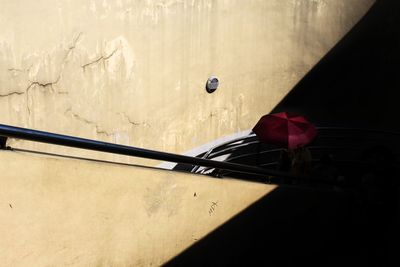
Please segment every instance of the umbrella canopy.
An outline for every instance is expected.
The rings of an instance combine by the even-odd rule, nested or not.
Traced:
[[[265,115],[261,118],[253,129],[253,131],[257,136],[263,142],[280,146],[284,146],[290,149],[293,149],[307,145],[317,136],[317,130],[313,125],[302,116],[286,113],[288,112],[280,112],[282,113],[269,114]]]

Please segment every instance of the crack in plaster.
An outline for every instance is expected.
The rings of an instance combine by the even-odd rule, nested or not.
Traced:
[[[0,97],[8,97],[12,95],[21,95],[26,93],[24,92],[17,91],[13,91],[5,94],[0,94]]]
[[[101,61],[103,61],[103,62],[107,60],[113,56],[118,50],[118,48],[117,48],[107,56],[101,56],[98,58],[92,61],[81,66],[84,69],[89,66],[97,63]]]
[[[12,95],[21,95],[25,94],[27,102],[26,101],[28,115],[30,116],[32,112],[29,102],[29,93],[31,89],[37,86],[44,88],[49,87],[53,90],[53,86],[57,84],[60,80],[62,76],[66,64],[72,52],[76,47],[78,42],[82,35],[81,31],[73,40],[69,46],[67,51],[62,61],[59,74],[57,76],[56,80],[52,81],[46,82],[35,81],[29,80],[29,84],[24,91],[14,91],[3,94],[0,94],[0,97],[8,97]],[[71,113],[74,118],[83,122],[90,125],[94,126],[97,134],[102,134],[108,137],[114,134],[102,129],[96,122],[86,119],[75,113],[73,113],[71,107],[64,112],[64,114]],[[118,50],[117,48],[106,56],[102,56],[88,63],[81,66],[84,69],[89,66],[97,63],[101,61],[105,61],[111,58]],[[13,72],[21,72],[25,71],[29,74],[33,65],[26,70],[15,68],[9,68],[8,71]],[[123,114],[127,119],[129,123],[136,126],[141,124],[133,121],[125,114]],[[59,91],[58,94],[68,94],[68,91]]]
[[[29,81],[32,83],[27,87],[26,92],[33,86],[36,85],[43,87],[52,86],[58,83],[62,76],[63,71],[65,67],[66,62],[67,62],[69,57],[72,52],[73,49],[75,49],[77,44],[79,40],[82,35],[82,32],[80,32],[74,39],[72,42],[72,43],[68,48],[68,50],[63,59],[61,65],[60,71],[58,75],[56,80],[54,82],[50,82],[42,83],[38,81]]]
[[[41,87],[45,88],[49,86],[52,88],[53,85],[57,84],[61,77],[62,76],[58,76],[57,80],[56,80],[53,82],[49,82],[43,83],[36,81],[30,81],[30,85],[26,88],[25,92],[28,93],[28,92],[32,87],[36,85]]]
[[[30,83],[23,93],[19,94],[21,95],[25,93],[26,93],[26,100],[27,110],[29,117],[31,114],[31,109],[29,103],[29,90],[35,86],[39,86],[45,88],[49,86],[53,91],[53,85],[57,84],[61,78],[65,67],[66,62],[67,62],[69,57],[72,52],[72,51],[76,46],[79,40],[82,35],[81,31],[73,40],[71,45],[68,48],[68,50],[63,59],[61,64],[60,71],[58,75],[56,80],[52,82],[45,82],[33,81],[29,80]],[[27,69],[28,75],[32,67],[31,65],[31,67]]]
[[[59,74],[58,75],[56,80],[51,82],[45,82],[33,81],[29,80],[30,84],[28,85],[24,91],[14,91],[3,94],[0,94],[0,97],[8,97],[12,95],[21,95],[25,94],[26,96],[26,107],[28,115],[29,118],[31,114],[31,108],[29,102],[29,90],[35,86],[39,86],[45,88],[50,86],[51,89],[53,89],[53,85],[57,84],[61,78],[65,67],[66,62],[67,62],[69,57],[73,50],[74,49],[75,49],[78,42],[82,35],[81,31],[72,41],[72,42],[69,46],[67,51],[62,61]],[[13,68],[9,68],[8,71],[13,72],[21,72],[25,71],[23,69]],[[32,65],[27,69],[25,70],[28,74],[28,76],[33,65]],[[68,92],[59,92],[59,94],[68,94]],[[97,132],[104,133],[98,129],[97,129]],[[104,134],[106,134],[105,131]]]
[[[72,108],[68,108],[64,113],[65,115],[68,113],[70,113],[74,118],[87,124],[90,125],[94,126],[97,134],[102,134],[108,136],[106,137],[112,136],[115,134],[102,129],[96,122],[89,120],[83,117],[78,114],[74,113],[72,110]]]
[[[27,110],[29,117],[31,114],[31,109],[29,103],[29,90],[36,85],[40,86],[41,87],[45,88],[49,86],[50,86],[51,90],[53,90],[53,85],[57,83],[61,77],[61,75],[59,75],[56,81],[53,82],[41,83],[37,81],[29,81],[31,82],[29,86],[26,89],[24,93],[26,93],[26,100]],[[31,99],[32,101],[33,103],[33,99]]]
[[[68,50],[61,64],[60,72],[58,75],[56,80],[52,82],[45,82],[33,81],[29,80],[30,83],[24,92],[20,92],[16,91],[0,95],[0,97],[4,97],[15,94],[20,95],[27,93],[28,93],[31,88],[36,85],[42,87],[52,86],[58,83],[61,78],[62,74],[63,71],[65,67],[65,63],[66,63],[73,49],[76,48],[77,43],[82,35],[81,31],[74,39],[71,44],[68,48]],[[23,69],[13,68],[9,68],[8,71],[15,71],[20,72],[24,71]],[[32,67],[32,66],[25,70],[29,73]]]
[[[6,96],[14,94],[22,95],[22,94],[26,93],[35,85],[43,87],[52,86],[58,83],[61,78],[63,71],[65,67],[65,63],[67,62],[70,55],[73,49],[75,49],[78,42],[82,35],[81,31],[73,40],[71,44],[68,48],[68,50],[62,61],[61,65],[60,72],[58,75],[56,80],[52,82],[45,82],[45,83],[37,81],[33,81],[29,80],[30,84],[28,86],[25,90],[25,92],[12,92],[8,94],[2,95],[0,95],[1,96]],[[8,71],[14,71],[20,72],[24,71],[24,70],[16,68],[9,68]],[[33,65],[26,70],[29,73]]]
[[[142,125],[146,127],[150,127],[152,126],[145,121],[141,122],[136,122],[131,119],[126,113],[120,112],[122,113],[116,113],[119,114],[125,117],[128,121],[128,122],[134,126],[137,126]]]
[[[128,122],[134,126],[137,126],[142,124],[138,122],[136,122],[132,120],[131,119],[126,113],[119,113],[122,115],[128,120]]]

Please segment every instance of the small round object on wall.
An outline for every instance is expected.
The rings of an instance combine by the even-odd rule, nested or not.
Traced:
[[[217,77],[215,76],[211,76],[207,81],[206,86],[206,90],[208,93],[212,93],[216,91],[218,87],[219,83],[219,81]]]

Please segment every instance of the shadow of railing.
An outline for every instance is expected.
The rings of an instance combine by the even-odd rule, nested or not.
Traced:
[[[392,165],[399,167],[400,165],[399,157],[400,147],[400,132],[394,132],[370,129],[350,128],[326,127],[317,127],[318,131],[318,136],[312,143],[307,146],[312,156],[311,166],[318,166],[323,158],[328,155],[331,160],[330,165],[338,170],[341,177],[353,178],[353,180],[358,179],[362,173],[362,169],[366,169],[370,163],[366,155],[372,149],[378,149],[377,153],[387,157],[386,161],[390,160]],[[269,144],[260,142],[255,134],[250,134],[244,137],[235,139],[210,149],[206,152],[197,156],[204,159],[217,160],[234,163],[250,165],[273,170],[278,169],[280,157],[283,148]],[[220,178],[226,176],[249,180],[267,182],[266,176],[247,175],[227,170],[223,170],[210,167],[192,166],[188,166],[187,170],[196,173],[206,174]],[[318,179],[313,179],[313,183],[318,183]],[[326,182],[320,179],[320,183]]]

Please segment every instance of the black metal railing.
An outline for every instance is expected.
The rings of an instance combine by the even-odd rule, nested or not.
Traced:
[[[0,137],[2,137],[3,143],[2,148],[6,147],[6,138],[14,138],[69,147],[84,149],[115,154],[137,157],[164,161],[180,163],[219,169],[248,174],[266,176],[275,176],[296,179],[301,179],[301,177],[295,177],[288,173],[247,165],[235,163],[216,161],[213,160],[187,156],[164,152],[116,144],[88,139],[36,130],[0,124]]]
[[[352,128],[336,127],[317,127],[318,132],[318,136],[314,142],[308,146],[313,155],[317,156],[324,153],[328,153],[338,155],[342,155],[334,161],[340,163],[347,163],[352,164],[357,167],[364,165],[357,158],[363,150],[369,147],[380,144],[392,148],[395,155],[400,149],[400,132],[387,131],[375,129]],[[216,160],[221,157],[225,157],[223,162],[248,162],[245,164],[266,168],[275,168],[280,152],[283,148],[278,147],[260,142],[255,134],[251,133],[249,135],[229,141],[212,148],[197,156],[206,159],[211,159]],[[191,171],[197,173],[213,173],[214,170],[218,171],[218,176],[231,175],[232,171],[219,171],[212,167],[194,166]]]

